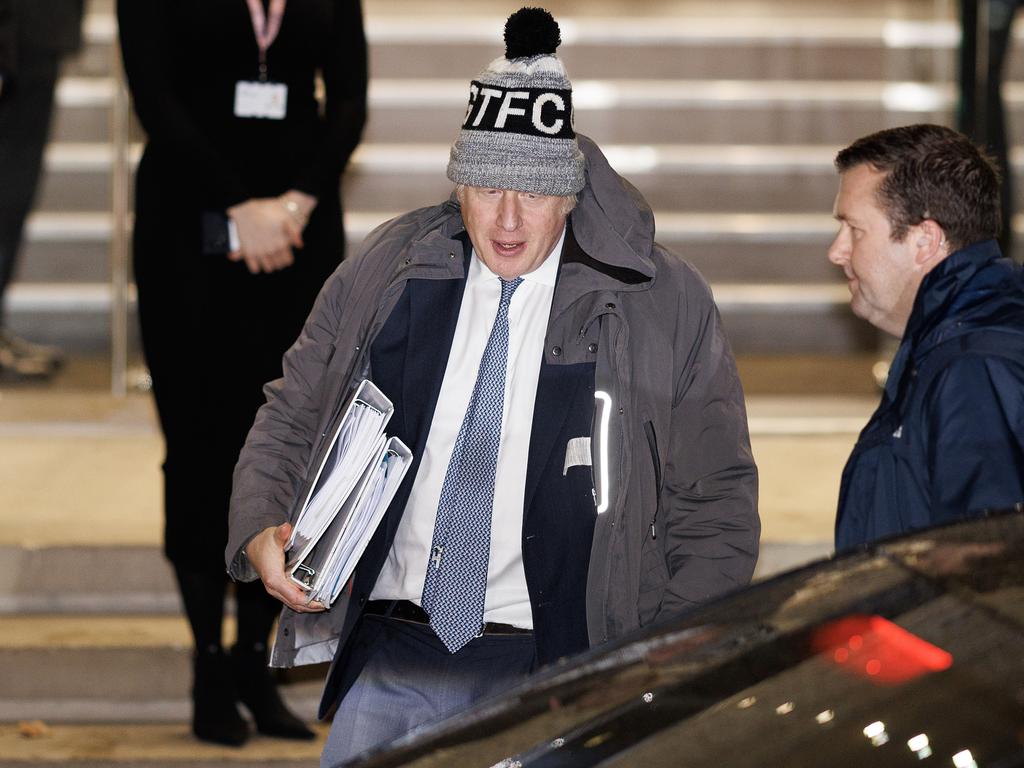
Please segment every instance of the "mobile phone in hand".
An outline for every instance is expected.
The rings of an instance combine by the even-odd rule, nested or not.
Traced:
[[[235,222],[223,212],[215,211],[204,211],[201,217],[201,250],[204,255],[225,255],[239,249],[240,243]]]

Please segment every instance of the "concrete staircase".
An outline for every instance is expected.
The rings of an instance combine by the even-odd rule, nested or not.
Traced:
[[[190,736],[191,635],[181,614],[172,576],[157,546],[84,545],[29,547],[0,546],[0,727],[0,766],[55,764],[67,765],[210,766],[226,762],[301,768],[317,765],[326,726],[318,726],[319,740],[308,744],[254,737],[241,749],[201,744]],[[282,676],[281,691],[293,709],[311,723],[314,719],[325,668],[317,667]],[[230,620],[224,630],[229,643],[234,629]]]
[[[659,240],[692,261],[712,283],[737,352],[754,354],[851,353],[874,349],[877,334],[849,315],[845,287],[823,255],[835,228],[829,215],[835,183],[831,160],[838,146],[879,127],[923,120],[949,122],[954,98],[951,81],[957,33],[952,21],[934,18],[938,0],[817,4],[792,0],[772,4],[642,1],[624,3],[549,2],[563,26],[562,56],[575,85],[576,127],[605,146],[615,166],[645,193],[657,213]],[[345,181],[347,228],[352,249],[374,225],[393,214],[446,197],[450,187],[443,173],[449,143],[455,135],[471,75],[501,51],[498,41],[506,4],[488,0],[434,8],[429,14],[416,2],[365,2],[371,53],[370,122]],[[84,52],[70,65],[63,81],[40,203],[29,228],[30,242],[10,299],[14,325],[31,336],[86,350],[103,349],[107,338],[110,220],[111,104],[117,87],[113,74],[115,27],[108,0],[94,0]],[[1021,114],[1024,90],[1009,85],[1010,117]],[[1021,74],[1021,64],[1012,62],[1014,78]]]
[[[320,746],[254,738],[241,750],[198,744],[189,733],[191,667],[191,639],[169,567],[161,552],[160,464],[162,447],[149,395],[138,394],[119,400],[100,392],[47,392],[32,388],[0,389],[0,612],[0,766],[60,765],[204,766],[226,762],[306,768],[316,765]],[[325,671],[318,666],[282,676],[282,692],[296,712],[312,723]],[[234,624],[228,618],[224,641],[233,642]]]

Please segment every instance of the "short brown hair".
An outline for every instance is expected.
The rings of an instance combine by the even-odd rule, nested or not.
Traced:
[[[865,163],[885,175],[876,193],[892,228],[891,239],[897,242],[904,239],[910,227],[930,218],[941,226],[952,248],[957,249],[998,236],[1001,226],[1000,195],[1000,174],[994,162],[964,135],[946,127],[928,124],[918,124],[884,130],[859,139],[838,153],[835,164],[840,174]]]

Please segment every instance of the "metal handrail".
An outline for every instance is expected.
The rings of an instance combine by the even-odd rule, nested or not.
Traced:
[[[126,397],[128,390],[129,301],[129,216],[130,210],[129,191],[131,170],[128,158],[130,143],[130,99],[122,67],[119,44],[112,45],[113,70],[116,78],[111,111],[111,130],[113,147],[112,180],[112,233],[109,259],[111,296],[110,315],[111,359],[111,394],[116,397]]]

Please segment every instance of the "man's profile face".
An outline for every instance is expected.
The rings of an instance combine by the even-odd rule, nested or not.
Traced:
[[[477,255],[489,269],[503,279],[510,280],[533,271],[542,264],[560,238],[563,230],[568,209],[567,198],[516,191],[466,186],[460,196],[463,219]]]
[[[891,225],[877,198],[876,192],[885,175],[868,165],[859,165],[842,173],[833,212],[841,227],[828,251],[829,260],[844,270],[851,295],[851,308],[855,315],[896,336],[903,335],[923,273],[915,261],[915,228],[911,227],[901,242],[892,242]]]

